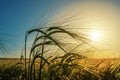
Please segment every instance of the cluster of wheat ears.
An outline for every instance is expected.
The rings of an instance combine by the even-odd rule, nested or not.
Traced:
[[[49,26],[51,27],[39,28],[30,30],[26,32],[25,40],[25,65],[24,63],[25,69],[25,78],[28,80],[119,80],[120,78],[120,65],[110,65],[108,68],[106,65],[106,68],[102,70],[96,71],[94,71],[87,69],[83,66],[79,64],[79,60],[80,60],[87,57],[83,56],[83,53],[80,49],[81,53],[77,53],[76,51],[79,46],[79,48],[83,47],[83,45],[87,46],[91,46],[89,43],[90,40],[86,37],[84,33],[77,34],[76,31],[71,30],[71,28],[63,26]],[[26,48],[27,43],[27,39],[30,34],[34,33],[35,32],[37,33],[34,41],[30,50],[29,56],[27,62],[26,54],[29,54],[26,52],[27,50],[27,46]],[[57,51],[54,51],[56,46],[57,48],[58,46]],[[50,54],[55,54],[51,56],[46,56]],[[73,43],[74,47],[69,46]],[[61,55],[55,55],[58,54],[61,53]],[[51,48],[53,45],[53,49]],[[68,41],[71,40],[72,42]],[[64,40],[67,39],[67,41]],[[83,28],[78,28],[81,29]]]
[[[52,26],[48,27],[32,29],[26,32],[25,37],[25,51],[24,60],[22,55],[20,61],[20,62],[15,65],[7,67],[8,66],[4,65],[0,66],[0,80],[120,80],[120,65],[115,65],[105,66],[105,68],[101,70],[93,70],[86,68],[80,64],[79,65],[79,61],[87,57],[82,54],[90,52],[89,51],[83,52],[80,50],[87,49],[85,46],[92,46],[89,44],[89,40],[85,35],[85,34],[81,32],[82,33],[77,34],[76,31],[68,27],[64,26]],[[27,44],[29,35],[34,34],[32,33],[36,33],[36,36],[34,40],[31,48],[29,52],[27,50]],[[80,28],[78,29],[82,29],[84,28]],[[79,50],[78,52],[76,51]],[[28,54],[28,58],[27,56]]]

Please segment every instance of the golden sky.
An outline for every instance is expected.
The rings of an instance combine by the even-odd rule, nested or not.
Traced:
[[[100,49],[100,51],[95,53],[96,56],[99,57],[105,57],[110,58],[110,57],[114,58],[116,57],[120,57],[120,26],[120,12],[119,7],[120,7],[117,3],[109,2],[95,2],[94,1],[90,2],[85,1],[78,3],[74,3],[64,6],[64,8],[61,8],[61,9],[58,13],[57,17],[61,15],[67,14],[65,15],[64,18],[72,15],[76,15],[75,18],[77,18],[67,23],[76,26],[80,26],[93,29],[88,33],[92,36],[89,37],[93,40],[93,45]]]
[[[11,35],[15,36],[15,40],[10,39],[12,40],[9,41],[15,41],[15,43],[9,42],[13,44],[13,47],[9,48],[10,54],[1,54],[0,58],[1,57],[7,57],[5,56],[12,57],[19,57],[21,52],[21,50],[24,46],[24,36],[26,31],[27,31],[33,27],[37,26],[41,26],[41,23],[48,21],[46,20],[57,18],[54,22],[58,21],[58,24],[60,20],[66,24],[68,24],[79,27],[91,28],[91,30],[87,31],[89,35],[89,38],[93,41],[90,43],[101,50],[97,52],[94,54],[98,57],[120,57],[120,45],[119,40],[120,42],[120,35],[119,37],[120,31],[119,32],[120,28],[120,0],[67,0],[61,1],[63,0],[49,1],[51,0],[45,1],[44,0],[42,1],[40,0],[39,2],[37,1],[20,1],[22,2],[16,1],[11,1],[7,2],[1,1],[0,10],[1,8],[0,19],[0,25],[1,31],[6,32]],[[68,18],[69,21],[65,22],[64,18]],[[68,17],[72,17],[70,16],[74,15],[72,19],[72,20]],[[39,18],[42,20],[38,21],[38,19]],[[27,42],[31,44],[31,41]],[[42,18],[39,17],[41,16]]]

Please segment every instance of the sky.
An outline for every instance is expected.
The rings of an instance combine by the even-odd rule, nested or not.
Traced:
[[[31,27],[33,27],[37,25],[38,22],[39,24],[41,19],[41,21],[45,21],[45,19],[48,19],[48,16],[52,16],[52,15],[59,4],[62,4],[58,1],[42,0],[34,0],[36,1],[30,0],[0,0],[0,33],[3,34],[7,34],[7,36],[5,36],[9,45],[8,48],[9,46],[8,51],[9,49],[9,54],[5,54],[1,53],[0,55],[1,55],[0,57],[15,57],[19,55],[20,56],[19,54],[21,54],[21,49],[23,48],[24,44],[24,40],[25,32],[31,29]],[[48,14],[49,13],[51,14]]]
[[[65,1],[59,0],[17,0],[0,0],[0,33],[4,33],[7,34],[6,38],[10,47],[8,48],[9,52],[9,53],[2,54],[1,52],[0,57],[19,57],[21,53],[21,50],[24,46],[24,42],[25,32],[32,28],[33,28],[44,21],[45,21],[55,16],[59,16],[61,12],[59,11],[63,11],[63,13],[65,8],[67,8],[73,12],[79,11],[79,10],[81,11],[80,16],[82,16],[84,20],[82,21],[86,24],[84,25],[88,24],[88,25],[97,29],[99,29],[100,33],[105,36],[102,36],[100,41],[104,40],[102,44],[106,46],[110,45],[106,52],[105,50],[103,53],[111,53],[110,55],[114,54],[115,56],[113,57],[117,57],[120,56],[120,42],[119,44],[120,38],[118,34],[120,34],[119,30],[120,28],[119,24],[120,18],[120,11],[119,9],[120,5],[120,1],[118,0],[106,0],[102,1],[102,0],[91,1],[85,0],[87,1],[80,0],[78,6],[75,6],[76,3],[73,3],[78,0],[74,0],[76,1],[68,0],[63,0]],[[96,55],[98,55],[102,57],[102,55],[98,54]],[[110,54],[105,54],[108,55]]]

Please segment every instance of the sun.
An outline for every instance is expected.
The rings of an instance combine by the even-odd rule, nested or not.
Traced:
[[[101,33],[97,30],[95,30],[91,32],[90,37],[91,35],[91,40],[94,41],[99,41],[101,38]]]

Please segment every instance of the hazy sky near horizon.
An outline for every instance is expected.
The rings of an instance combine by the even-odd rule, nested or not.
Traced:
[[[55,0],[57,1],[51,0],[28,0],[0,0],[0,33],[4,33],[9,35],[6,36],[8,41],[9,38],[8,44],[9,42],[10,46],[8,50],[11,52],[8,54],[0,54],[0,57],[19,57],[21,52],[21,50],[24,46],[24,40],[25,32],[30,29],[32,28],[41,22],[45,21],[48,19],[53,17],[53,15],[57,15],[59,16],[61,14],[55,14],[55,12],[60,10],[61,11],[63,10],[64,12],[64,7],[69,8],[74,5],[71,4],[75,4],[74,1],[70,0],[63,0],[65,1],[59,0]],[[119,32],[120,28],[120,1],[118,0],[109,0],[100,1],[102,0],[91,1],[87,1],[89,0],[83,1],[81,0],[79,6],[75,7],[78,8],[81,12],[81,16],[88,20],[86,21],[85,19],[86,24],[88,24],[90,28],[90,26],[100,30],[101,34],[105,36],[103,36],[101,37],[101,41],[103,40],[102,46],[103,45],[107,46],[109,45],[110,49],[109,47],[108,51],[104,51],[103,54],[96,54],[99,55],[101,58],[104,54],[109,57],[112,56],[115,57],[119,57],[120,55],[120,45],[119,40],[120,42],[120,35],[119,37],[120,31]],[[71,11],[75,11],[75,8],[71,8]],[[107,54],[105,53],[110,53],[110,56]],[[37,22],[38,18],[40,20]],[[68,7],[69,5],[70,7]]]

